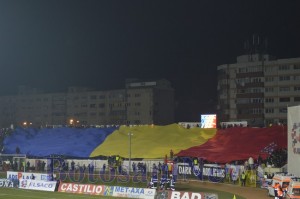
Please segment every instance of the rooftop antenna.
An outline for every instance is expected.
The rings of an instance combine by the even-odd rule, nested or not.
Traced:
[[[267,52],[268,48],[268,39],[267,37],[264,41],[264,52]]]
[[[254,54],[255,53],[260,53],[258,52],[259,50],[259,36],[255,34],[253,34],[253,47],[252,45],[253,49]]]
[[[245,53],[249,54],[250,52],[250,46],[249,48],[250,44],[249,46],[249,40],[246,40],[244,43],[244,47]]]

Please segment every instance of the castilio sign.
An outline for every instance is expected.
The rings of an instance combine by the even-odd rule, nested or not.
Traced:
[[[85,184],[67,183],[61,183],[58,190],[60,192],[64,192],[73,193],[82,194],[99,195],[103,195],[104,191],[104,187],[103,185]]]

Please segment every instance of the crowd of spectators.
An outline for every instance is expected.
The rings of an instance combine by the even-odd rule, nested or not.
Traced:
[[[234,124],[223,124],[221,125],[221,129],[226,129],[236,127],[249,127],[249,125],[244,126],[246,125],[242,123],[236,124],[238,123]]]
[[[0,153],[3,153],[4,149],[4,143],[3,143],[5,138],[9,136],[12,132],[12,129],[10,128],[1,128],[0,131]]]
[[[134,173],[141,172],[143,174],[145,174],[147,172],[147,168],[145,163],[139,162],[136,164],[134,161],[132,164],[132,170]]]

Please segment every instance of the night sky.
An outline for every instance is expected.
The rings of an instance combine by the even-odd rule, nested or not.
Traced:
[[[256,34],[268,39],[268,52],[278,58],[300,57],[300,1],[293,0],[287,1],[259,1],[241,0],[237,1],[209,0],[190,1],[190,0],[172,1],[94,0],[0,0],[0,95],[16,94],[18,85],[25,85],[41,89],[47,92],[65,91],[68,86],[85,86],[94,88],[98,90],[117,89],[123,89],[126,78],[155,79],[164,78],[170,80],[176,92],[176,98],[180,107],[195,105],[192,109],[196,112],[210,111],[216,101],[216,67],[221,64],[234,63],[237,56],[243,54],[244,41]]]

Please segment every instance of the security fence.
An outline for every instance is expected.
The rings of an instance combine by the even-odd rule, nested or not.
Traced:
[[[229,183],[238,185],[242,185],[242,174],[244,171],[245,179],[245,186],[256,187],[260,183],[256,169],[245,169],[243,165],[229,165],[207,164],[199,162],[194,162],[193,159],[187,158],[176,161],[161,159],[133,159],[129,161],[128,159],[118,159],[119,162],[112,160],[112,157],[104,159],[67,159],[58,157],[44,158],[29,158],[24,155],[17,154],[7,155],[0,154],[0,174],[6,178],[7,171],[12,171],[38,173],[51,173],[58,177],[69,173],[83,173],[93,175],[107,174],[108,175],[137,177],[141,176],[144,180],[148,181],[155,176],[159,182],[163,177],[172,178],[176,181],[186,182],[191,181],[208,181],[218,183]]]

